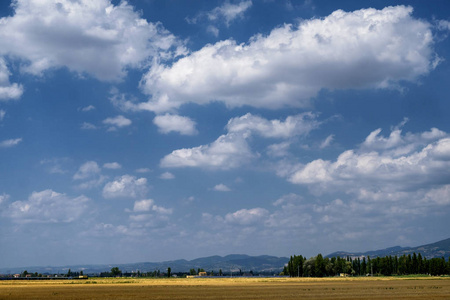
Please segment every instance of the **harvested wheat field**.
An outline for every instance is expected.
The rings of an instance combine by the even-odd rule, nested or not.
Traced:
[[[131,279],[127,278],[105,279],[99,279],[95,278],[82,281],[0,281],[0,299],[300,299],[425,299],[450,299],[450,278],[425,277],[423,278],[327,278],[323,279],[311,278],[239,278],[151,279]]]

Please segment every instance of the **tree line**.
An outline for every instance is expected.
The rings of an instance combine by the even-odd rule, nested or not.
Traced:
[[[427,259],[420,254],[413,253],[407,255],[378,257],[371,259],[370,256],[359,258],[361,257],[353,258],[349,256],[345,258],[338,257],[324,258],[321,253],[314,257],[308,259],[302,255],[296,256],[291,256],[288,264],[284,267],[283,274],[292,277],[322,277],[337,276],[344,274],[354,276],[382,275],[386,276],[401,275],[428,274],[433,276],[444,275],[450,275],[450,257],[447,262],[444,257]]]

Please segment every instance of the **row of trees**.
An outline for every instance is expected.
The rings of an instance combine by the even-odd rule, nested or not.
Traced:
[[[383,275],[387,276],[396,275],[429,274],[434,276],[439,275],[450,275],[450,258],[446,262],[444,257],[428,259],[419,254],[413,253],[414,254],[403,255],[399,257],[395,256],[376,257],[372,259],[369,257],[358,258],[352,259],[351,257],[341,258],[339,257],[325,258],[320,254],[314,257],[308,259],[302,256],[291,256],[287,266],[284,267],[283,274],[292,277],[317,277],[336,276],[342,273],[354,276],[377,275]]]
[[[189,273],[183,272],[173,273],[170,267],[167,268],[167,273],[161,273],[160,270],[157,270],[149,272],[143,272],[139,271],[130,273],[131,272],[122,272],[118,267],[114,267],[108,272],[103,272],[98,275],[101,277],[159,277],[171,277],[173,274],[179,277],[189,275],[198,275],[202,272],[206,272],[203,268],[193,269],[195,268],[190,269]],[[213,271],[207,272],[207,276],[225,276],[221,268],[217,273]],[[238,273],[237,271],[234,275],[241,275],[239,276],[245,275],[240,268]],[[69,274],[76,274],[73,272],[71,273],[69,268]],[[253,270],[249,274],[253,275]]]
[[[67,277],[77,277],[84,274],[83,273],[82,269],[80,272],[72,272],[70,268],[66,274],[54,274],[50,276]],[[30,273],[26,270],[20,274],[20,277],[27,277],[27,275],[30,275],[32,277],[41,277],[49,275],[47,274],[43,275],[42,273],[36,273],[38,272],[32,273]]]

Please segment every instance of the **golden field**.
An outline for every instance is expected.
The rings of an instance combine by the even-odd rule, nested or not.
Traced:
[[[186,278],[152,279],[117,278],[112,279],[92,278],[85,280],[18,281],[0,281],[0,299],[162,299],[306,299],[439,299],[450,299],[450,277],[431,277],[397,278],[389,277],[377,278],[256,278]]]

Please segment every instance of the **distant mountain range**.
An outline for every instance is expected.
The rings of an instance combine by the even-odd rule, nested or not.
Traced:
[[[444,257],[447,261],[450,256],[450,238],[441,241],[430,244],[420,246],[416,247],[403,247],[397,246],[379,250],[364,252],[352,252],[340,251],[332,253],[325,257],[348,257],[346,256],[354,257],[371,256],[369,257],[399,256],[411,254],[416,253],[416,254],[421,253],[422,256],[428,259],[433,258],[439,258]]]
[[[123,264],[81,265],[76,265],[53,267],[31,267],[9,268],[0,268],[0,274],[10,273],[9,274],[24,272],[23,271],[54,274],[57,273],[66,273],[70,269],[75,272],[82,270],[86,274],[96,274],[110,271],[112,267],[117,267],[124,272],[130,272],[138,270],[142,272],[151,272],[157,270],[165,273],[170,266],[172,273],[181,272],[189,272],[190,269],[203,269],[208,272],[213,271],[217,274],[220,268],[225,273],[235,272],[243,271],[241,272],[271,273],[275,274],[281,272],[284,266],[290,259],[286,257],[278,257],[265,255],[259,256],[253,256],[238,254],[223,256],[214,256],[199,258],[190,261],[182,259],[178,260],[159,262],[147,262]],[[400,256],[415,253],[419,253],[428,259],[436,257],[445,257],[446,261],[450,256],[450,238],[435,243],[414,247],[402,247],[398,246],[379,250],[364,252],[352,252],[340,251],[329,254],[325,257],[348,257],[346,256],[357,257],[368,256],[372,257],[395,256]]]
[[[47,273],[51,274],[60,273],[67,273],[69,268],[74,272],[83,270],[84,274],[96,274],[110,271],[112,267],[117,267],[123,272],[130,272],[138,270],[142,272],[150,272],[158,270],[165,273],[170,266],[172,273],[181,272],[189,272],[190,269],[203,269],[208,272],[213,271],[217,274],[220,268],[224,273],[237,272],[249,272],[251,271],[261,273],[277,273],[281,272],[284,266],[290,259],[286,257],[278,257],[265,255],[259,256],[253,256],[237,254],[222,256],[214,256],[199,258],[190,261],[182,259],[178,260],[159,262],[146,262],[122,264],[100,265],[77,265],[53,267],[32,267],[10,268],[0,268],[0,273],[20,273],[26,270],[29,272]]]

